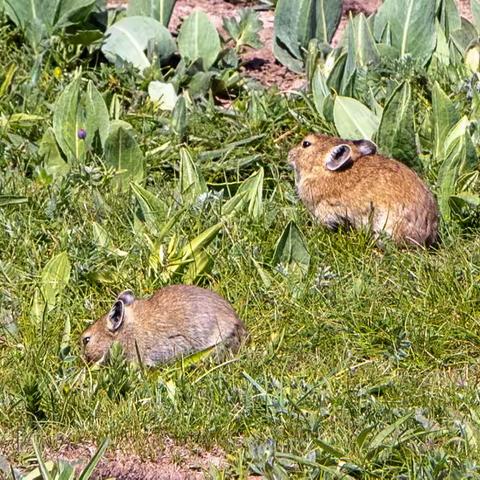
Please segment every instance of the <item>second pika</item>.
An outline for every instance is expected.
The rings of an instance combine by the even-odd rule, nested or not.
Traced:
[[[174,285],[159,290],[149,299],[136,299],[133,293],[128,290],[120,293],[111,310],[83,332],[81,339],[84,356],[88,362],[101,362],[105,360],[113,341],[120,342],[127,360],[135,360],[139,357],[145,365],[151,366],[215,346],[222,347],[235,351],[239,348],[242,339],[246,333],[244,325],[228,302],[214,292],[194,286],[182,285]]]
[[[290,151],[288,158],[295,171],[297,192],[303,202],[316,219],[326,226],[332,229],[344,224],[354,228],[369,227],[378,236],[382,231],[392,238],[397,244],[408,243],[423,246],[432,246],[438,239],[438,207],[432,194],[425,184],[415,172],[400,162],[377,154],[376,145],[368,140],[350,141],[320,134],[310,134],[297,146]]]

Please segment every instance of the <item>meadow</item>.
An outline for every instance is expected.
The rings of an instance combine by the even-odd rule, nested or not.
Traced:
[[[67,46],[60,36],[45,50],[3,14],[0,31],[0,463],[28,471],[68,445],[99,444],[109,438],[107,453],[122,450],[148,460],[172,440],[188,450],[222,451],[223,465],[205,470],[206,478],[244,478],[257,474],[269,478],[396,478],[449,479],[480,478],[479,318],[480,246],[478,215],[478,76],[470,60],[452,49],[448,66],[440,60],[415,63],[411,58],[379,59],[375,69],[367,68],[357,57],[356,86],[345,80],[349,63],[329,83],[320,71],[307,77],[312,89],[285,94],[242,79],[219,94],[211,83],[194,94],[190,78],[178,80],[174,108],[161,107],[147,94],[149,82],[167,79],[159,66],[140,76],[132,65],[107,62],[98,47]],[[441,243],[436,249],[401,249],[388,241],[380,249],[366,230],[331,232],[315,224],[296,196],[293,174],[286,161],[288,151],[311,131],[340,134],[349,128],[348,117],[357,129],[372,121],[376,129],[372,134],[383,150],[400,157],[417,148],[413,165],[436,193],[442,210]],[[107,366],[87,366],[80,355],[79,337],[84,328],[109,309],[118,292],[128,288],[143,297],[171,283],[192,283],[214,290],[230,301],[248,328],[249,340],[235,357],[218,365],[199,355],[153,369],[127,364],[116,351]],[[345,99],[368,99],[370,114]],[[352,22],[351,39],[355,36],[362,21]],[[6,467],[0,477],[15,478]]]

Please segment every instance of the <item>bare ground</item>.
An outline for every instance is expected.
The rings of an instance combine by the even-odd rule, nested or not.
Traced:
[[[219,449],[208,451],[199,448],[191,449],[178,445],[170,439],[163,439],[159,442],[152,438],[150,451],[141,456],[128,452],[128,446],[124,446],[123,450],[110,451],[106,454],[97,467],[92,478],[97,480],[102,479],[133,480],[199,480],[205,478],[205,473],[213,466],[220,468],[225,464],[225,453]],[[93,444],[86,444],[78,445],[66,444],[58,451],[47,452],[46,457],[66,460],[77,466],[78,470],[86,465],[95,452],[96,448]]]

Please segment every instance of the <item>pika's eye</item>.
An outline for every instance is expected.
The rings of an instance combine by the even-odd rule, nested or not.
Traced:
[[[89,336],[85,336],[84,338],[83,336],[82,342],[85,347],[90,341],[91,337]]]
[[[311,142],[310,142],[306,140],[305,139],[302,143],[302,147],[305,148],[309,147],[310,145],[311,147]]]

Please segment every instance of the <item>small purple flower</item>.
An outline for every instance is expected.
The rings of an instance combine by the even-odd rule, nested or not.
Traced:
[[[83,140],[86,138],[87,134],[86,130],[82,128],[81,128],[77,131],[77,135],[78,139]]]

